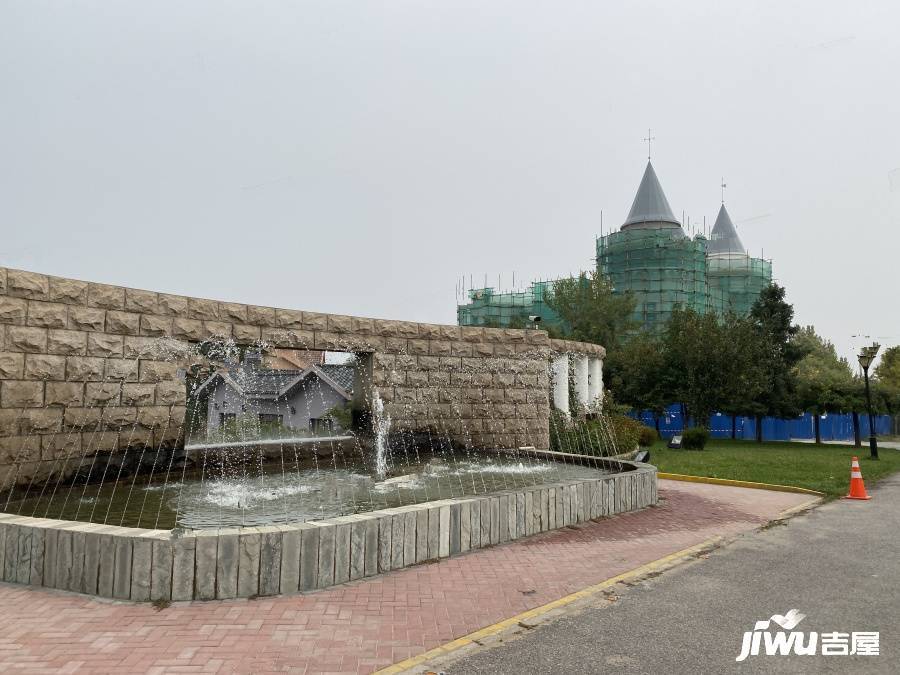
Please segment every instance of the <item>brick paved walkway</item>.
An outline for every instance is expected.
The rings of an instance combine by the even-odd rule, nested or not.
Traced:
[[[56,591],[0,583],[0,670],[40,672],[163,672],[312,673],[327,672],[366,673],[422,652],[460,636],[716,536],[734,534],[776,517],[782,510],[810,501],[810,496],[660,480],[660,507],[542,535],[432,564],[428,564],[306,595],[253,600],[177,603],[160,611],[149,605],[105,601]]]

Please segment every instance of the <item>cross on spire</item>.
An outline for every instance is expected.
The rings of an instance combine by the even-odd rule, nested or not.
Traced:
[[[652,137],[650,128],[648,128],[648,134],[647,138],[641,140],[647,142],[648,146],[648,162],[651,158],[651,144],[652,140],[655,140],[655,137]]]
[[[723,205],[724,203],[724,198],[725,190],[727,186],[724,180],[724,176],[723,178],[722,176],[720,188],[721,186],[721,199]]]

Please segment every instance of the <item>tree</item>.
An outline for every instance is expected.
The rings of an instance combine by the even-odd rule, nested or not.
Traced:
[[[816,443],[821,443],[820,424],[820,416],[828,412],[857,411],[861,392],[861,387],[847,360],[838,356],[833,344],[817,334],[812,326],[807,326],[797,333],[796,342],[806,353],[797,366],[797,392],[800,405],[814,415],[814,430]]]
[[[548,293],[545,301],[562,319],[562,328],[558,330],[549,329],[554,336],[599,344],[605,347],[608,353],[613,353],[619,346],[626,335],[637,326],[632,317],[637,302],[629,293],[614,293],[610,282],[599,272],[582,272],[576,277],[566,278],[554,282],[552,293]]]
[[[804,347],[795,339],[801,329],[793,322],[793,306],[785,301],[785,288],[773,283],[763,290],[751,309],[750,316],[762,341],[761,364],[765,385],[753,408],[757,422],[757,441],[762,442],[761,424],[762,416],[767,415],[784,418],[796,416],[801,410],[798,392],[796,367],[805,355]]]
[[[631,338],[608,356],[604,364],[604,371],[607,381],[607,390],[615,391],[617,399],[637,411],[649,410],[656,416],[663,414],[667,405],[671,401],[662,387],[662,376],[664,365],[664,355],[660,338],[649,334],[640,334]]]
[[[748,317],[742,317],[732,313],[727,313],[722,321],[723,336],[721,342],[723,353],[718,359],[724,376],[722,396],[716,409],[732,417],[731,437],[736,438],[736,417],[754,414],[758,405],[758,400],[766,386],[765,355],[765,344],[753,321]]]
[[[900,412],[900,345],[886,349],[873,373],[873,377],[875,381],[874,394],[877,402],[894,420],[894,433],[896,433],[897,417]]]

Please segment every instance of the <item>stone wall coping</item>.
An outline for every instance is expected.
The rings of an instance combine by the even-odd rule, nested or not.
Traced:
[[[260,330],[283,331],[289,340],[314,348],[338,348],[343,335],[361,339],[360,349],[377,351],[385,338],[399,338],[412,340],[511,343],[537,347],[552,345],[555,351],[581,353],[602,356],[603,348],[589,343],[551,339],[546,331],[535,329],[490,328],[428,323],[295,310],[171,294],[60,277],[10,268],[0,267],[0,297],[14,298],[9,302],[24,303],[21,311],[28,313],[27,302],[37,302],[56,307],[75,306],[84,308],[86,315],[77,319],[76,329],[98,330],[90,322],[106,322],[106,333],[139,336],[163,336],[173,333],[200,338],[221,333],[249,340],[267,338]],[[47,316],[35,325],[47,329],[72,329],[73,324],[60,316]],[[374,338],[369,345],[365,337]]]

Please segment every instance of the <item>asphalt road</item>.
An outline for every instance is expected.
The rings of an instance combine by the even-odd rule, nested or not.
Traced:
[[[895,475],[869,491],[875,498],[867,502],[835,501],[762,531],[751,533],[701,559],[629,587],[618,587],[616,601],[599,599],[586,607],[452,662],[431,665],[448,673],[559,673],[612,672],[639,673],[824,673],[900,673],[900,476]],[[824,632],[880,631],[880,656],[865,656],[751,656],[738,664],[744,631],[751,631],[756,621],[784,614],[794,607],[807,616],[792,630]]]

